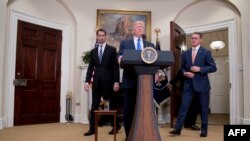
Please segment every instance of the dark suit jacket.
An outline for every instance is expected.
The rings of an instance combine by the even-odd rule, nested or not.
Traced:
[[[93,82],[92,86],[97,88],[98,84],[102,84],[103,87],[108,88],[113,87],[114,82],[119,82],[119,65],[117,61],[116,49],[113,47],[106,44],[105,49],[103,53],[102,63],[101,64],[99,63],[98,52],[98,47],[95,48],[91,50],[90,55],[90,60],[88,68],[85,82],[91,82],[91,78],[93,74],[93,70],[94,71]]]
[[[131,88],[136,87],[137,81],[137,75],[133,67],[125,67],[123,72],[122,83],[122,88]],[[128,40],[125,40],[121,41],[120,45],[120,49],[118,53],[118,56],[123,55],[123,51],[126,49],[131,49],[135,50],[136,48],[134,44],[134,40],[132,39]],[[153,43],[143,40],[144,49],[146,47],[155,47]]]
[[[182,54],[182,61],[181,65],[182,73],[183,73],[186,71],[190,71],[190,67],[193,66],[197,66],[201,67],[201,68],[200,72],[195,73],[195,74],[194,78],[190,79],[189,78],[185,79],[184,86],[184,90],[191,87],[193,85],[194,90],[198,92],[207,91],[211,90],[210,89],[210,85],[208,77],[208,73],[211,73],[216,71],[217,70],[216,65],[213,58],[212,57],[211,52],[204,48],[205,47],[200,47],[198,51],[197,52],[196,57],[194,61],[194,64],[192,64],[192,49],[188,49],[187,51]]]

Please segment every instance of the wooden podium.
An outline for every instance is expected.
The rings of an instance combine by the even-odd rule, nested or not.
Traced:
[[[132,50],[130,49],[126,49],[128,50],[124,50],[123,55],[121,62],[121,66],[124,67],[134,67],[138,75],[137,86],[137,95],[135,111],[134,115],[133,122],[128,138],[128,141],[161,141],[161,138],[159,133],[157,120],[156,117],[155,107],[153,101],[153,78],[155,73],[161,68],[165,68],[174,63],[174,59],[173,54],[171,51],[157,51],[158,56],[156,61],[154,63],[150,64],[145,63],[141,58],[141,51]]]

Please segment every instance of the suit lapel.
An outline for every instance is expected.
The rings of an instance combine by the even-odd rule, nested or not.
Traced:
[[[134,40],[132,38],[129,42],[131,49],[132,49],[136,50],[135,43],[134,45]]]
[[[147,41],[143,40],[143,46],[144,48],[148,47],[148,45]]]
[[[95,61],[96,59],[99,64],[98,50],[99,47],[96,47],[94,51],[94,55]]]
[[[104,57],[108,55],[106,55],[108,51],[108,45],[106,43],[105,49],[103,53],[102,60],[102,62],[104,62],[106,57]]]
[[[187,51],[189,58],[188,56],[188,61],[191,67],[193,65],[192,62],[192,48],[188,50],[188,53]]]
[[[199,59],[201,56],[203,51],[202,51],[202,48],[200,47],[199,50],[197,51],[196,56],[194,61],[194,64],[196,64],[199,63],[199,60],[201,60],[201,59]],[[193,53],[191,52],[191,54]],[[192,55],[191,55],[192,56]],[[192,58],[192,57],[191,57]]]

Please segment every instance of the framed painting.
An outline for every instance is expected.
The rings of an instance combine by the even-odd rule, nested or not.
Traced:
[[[121,40],[125,39],[129,39],[133,37],[132,32],[132,23],[135,21],[144,21],[145,23],[145,29],[144,33],[147,38],[146,40],[150,41],[151,39],[151,12],[149,11],[135,11],[115,10],[104,10],[98,9],[97,12],[97,28],[102,28],[106,30],[107,34],[107,43],[112,46],[116,47],[117,51],[118,51],[120,43]]]

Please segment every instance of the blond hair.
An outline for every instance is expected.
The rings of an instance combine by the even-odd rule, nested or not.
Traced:
[[[134,29],[135,25],[142,25],[144,29],[145,25],[144,21],[136,21],[133,23],[133,27]]]

